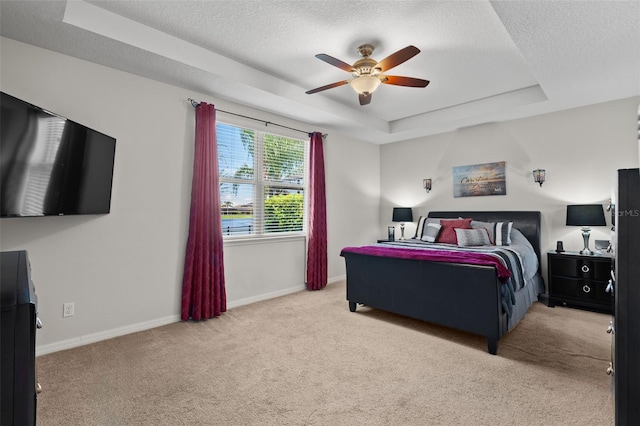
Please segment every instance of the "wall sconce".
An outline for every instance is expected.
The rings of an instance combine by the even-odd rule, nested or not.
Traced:
[[[537,169],[533,171],[534,182],[539,183],[540,187],[545,181],[545,169]]]
[[[432,188],[432,181],[429,177],[429,179],[423,179],[423,187],[426,191],[428,194]]]

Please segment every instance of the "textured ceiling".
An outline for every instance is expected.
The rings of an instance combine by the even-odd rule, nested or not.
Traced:
[[[640,95],[640,1],[341,1],[5,1],[0,1],[0,31],[2,36],[178,86],[345,133],[375,143],[387,143],[495,121],[499,121]],[[376,45],[372,58],[379,60],[408,45],[416,45],[422,52],[388,73],[431,80],[426,89],[383,85],[374,93],[370,105],[360,106],[355,92],[347,85],[308,96],[304,91],[350,78],[349,74],[313,57],[323,52],[350,64],[358,60],[357,47],[365,42]]]

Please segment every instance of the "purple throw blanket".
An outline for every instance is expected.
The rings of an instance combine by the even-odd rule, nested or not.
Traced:
[[[385,257],[419,260],[428,260],[440,262],[482,265],[487,266],[494,266],[497,271],[498,277],[501,282],[507,282],[511,275],[510,271],[507,268],[499,259],[489,254],[472,252],[466,252],[439,250],[420,250],[381,246],[364,246],[360,247],[346,247],[341,250],[341,257],[346,253],[351,253],[374,256]]]

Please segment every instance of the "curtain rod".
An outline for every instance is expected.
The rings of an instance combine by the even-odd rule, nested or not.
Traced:
[[[216,111],[228,114],[261,122],[265,124],[266,126],[271,125],[280,127],[299,132],[306,134],[310,136],[313,132],[304,131],[302,130],[286,126],[256,118],[227,111],[216,109]],[[190,102],[193,107],[197,107],[200,103],[190,98],[186,99]],[[322,134],[323,138],[327,136],[326,134]]]

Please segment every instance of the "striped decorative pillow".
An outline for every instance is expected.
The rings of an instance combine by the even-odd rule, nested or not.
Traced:
[[[421,239],[423,231],[423,228],[427,218],[422,216],[420,216],[418,222],[415,235],[414,235],[413,239]]]
[[[442,227],[439,223],[432,222],[428,223],[424,226],[423,233],[421,239],[422,241],[431,242],[435,242],[438,235]]]
[[[426,232],[426,225],[432,223],[440,225],[440,219],[437,219],[420,216],[416,230],[416,232],[413,238],[414,239],[422,239]]]
[[[496,222],[494,228],[494,236],[495,240],[494,244],[497,246],[506,246],[511,244],[511,233],[513,222]]]

